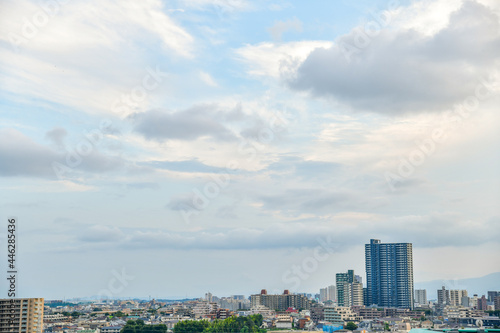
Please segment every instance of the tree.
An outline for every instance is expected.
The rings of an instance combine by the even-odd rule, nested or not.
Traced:
[[[145,325],[144,321],[139,319],[140,320],[133,321],[135,320],[128,320],[125,326],[122,328],[121,333],[166,333],[167,329],[166,325],[161,324],[157,325]]]
[[[390,331],[389,323],[387,322],[385,322],[384,325],[384,330],[386,331]]]
[[[357,325],[352,322],[348,322],[344,327],[344,328],[352,331],[356,329],[357,329]]]

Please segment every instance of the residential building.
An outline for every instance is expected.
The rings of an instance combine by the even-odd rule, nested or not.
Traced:
[[[215,314],[218,307],[217,303],[213,302],[203,301],[198,301],[192,310],[195,318],[200,318],[206,316],[210,314]]]
[[[324,308],[322,305],[316,304],[311,307],[310,312],[311,320],[312,318],[313,322],[317,324],[319,321],[323,321],[324,319]]]
[[[449,291],[450,299],[450,305],[456,306],[461,305],[462,301],[462,297],[464,297],[468,296],[468,294],[467,290],[451,290]]]
[[[493,303],[495,299],[495,297],[500,296],[500,291],[489,291],[487,292],[488,298],[488,302]]]
[[[351,321],[356,321],[357,319],[356,314],[348,307],[325,307],[324,310],[324,320],[329,322],[333,324],[339,324],[343,325],[345,321],[346,322]]]
[[[361,282],[356,282],[351,283],[350,286],[350,290],[349,297],[350,305],[348,306],[361,306],[364,304],[363,299],[363,286]]]
[[[495,310],[500,310],[500,294],[498,297],[497,295],[494,299],[494,306]]]
[[[326,300],[330,300],[336,302],[337,300],[337,290],[335,285],[331,285],[327,287],[328,291],[328,299]]]
[[[375,319],[380,318],[384,316],[384,312],[382,311],[380,311],[375,308],[359,308],[357,311],[358,315],[364,319],[367,320]]]
[[[420,305],[426,305],[427,303],[427,296],[426,289],[416,289],[415,292],[415,303],[416,303]]]
[[[25,298],[21,299],[17,298],[18,299],[0,299],[0,332],[25,333],[41,333],[43,330],[44,298]]]
[[[413,257],[411,243],[381,243],[381,241],[376,239],[371,239],[369,244],[365,244],[365,255],[367,282],[367,299],[369,305],[375,304],[382,307],[395,307],[413,309],[414,303]]]
[[[477,308],[478,304],[478,295],[476,294],[474,294],[473,297],[469,298],[469,307],[473,308]]]
[[[437,295],[438,299],[437,304],[440,305],[450,305],[451,301],[450,300],[450,291],[448,290],[446,290],[445,286],[442,286],[442,288],[437,290]]]
[[[217,309],[216,312],[216,318],[219,319],[226,319],[230,317],[231,317],[232,313],[230,310],[226,309]]]
[[[354,282],[355,277],[354,276],[354,270],[348,270],[348,272],[346,273],[337,273],[336,276],[337,299],[337,302],[339,306],[346,306],[345,304],[346,302],[344,298],[344,293],[347,287],[345,287],[346,284],[350,284]],[[349,303],[348,299],[346,303]]]
[[[268,295],[266,290],[264,288],[260,294],[251,295],[250,298],[251,306],[254,307],[259,305],[263,305],[272,310],[284,311],[289,308],[304,309],[310,309],[311,305],[311,301],[306,296],[297,294],[292,294],[286,289],[282,295]]]
[[[482,310],[484,311],[488,310],[487,301],[487,297],[486,299],[485,295],[481,295],[483,296],[479,299],[478,298],[477,307],[478,310]]]
[[[321,288],[320,291],[320,296],[319,300],[322,302],[324,302],[328,300],[329,300],[328,289],[329,288]]]

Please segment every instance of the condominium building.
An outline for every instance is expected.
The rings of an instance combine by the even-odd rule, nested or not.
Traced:
[[[427,296],[426,289],[416,289],[415,292],[415,303],[420,304],[418,305],[423,305],[427,304]]]
[[[483,310],[484,311],[488,310],[487,299],[483,294],[482,297],[478,299],[477,305],[477,309],[479,310]]]
[[[206,316],[210,314],[214,314],[218,308],[218,307],[217,303],[213,302],[204,301],[200,301],[196,303],[196,304],[193,308],[193,313],[195,317],[196,318],[200,318]]]
[[[437,290],[438,301],[438,305],[450,305],[451,301],[450,298],[450,292],[451,291],[447,290],[443,285],[442,288]]]
[[[335,301],[336,303],[337,299],[337,290],[335,285],[331,285],[327,287],[328,291],[328,300]]]
[[[413,309],[414,303],[413,257],[411,243],[381,243],[381,241],[376,239],[371,239],[369,244],[365,244],[365,255],[367,282],[367,300],[369,305],[375,304],[382,307],[395,307]]]
[[[349,306],[345,304],[350,302],[348,301],[350,300],[345,300],[345,292],[349,288],[345,286],[350,284],[354,282],[355,280],[354,274],[354,270],[348,270],[347,273],[337,273],[336,276],[337,298],[337,302],[339,306]]]
[[[328,288],[321,288],[320,291],[320,298],[319,298],[321,302],[324,302],[328,300],[329,298],[328,292]]]
[[[500,291],[488,291],[487,294],[488,302],[494,302],[495,298],[495,297],[500,296]]]
[[[342,324],[345,322],[352,321],[356,321],[357,319],[356,313],[355,313],[348,307],[325,307],[324,310],[324,320],[334,324]]]
[[[19,333],[41,333],[43,329],[43,322],[44,302],[44,298],[25,298],[23,299],[0,299],[0,332]]]
[[[255,294],[250,296],[251,306],[254,307],[259,305],[263,305],[270,309],[275,310],[284,311],[289,308],[304,309],[310,309],[311,305],[311,302],[306,296],[297,294],[292,294],[286,289],[282,295],[268,295],[266,290],[264,288],[260,294]]]
[[[450,300],[450,305],[457,306],[462,304],[462,297],[466,297],[469,295],[468,294],[467,290],[450,290],[449,295],[450,293],[449,302]]]
[[[354,282],[350,284],[348,284],[344,285],[349,287],[348,288],[347,292],[345,292],[344,296],[344,300],[345,306],[360,306],[364,304],[363,299],[363,287],[361,283],[359,282]]]
[[[495,310],[500,310],[500,296],[496,296],[494,299],[494,306]]]

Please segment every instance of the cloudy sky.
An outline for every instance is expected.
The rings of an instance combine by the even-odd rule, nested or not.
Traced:
[[[313,292],[333,283],[335,273],[353,269],[364,278],[364,244],[374,237],[386,242],[413,242],[415,281],[476,277],[500,271],[500,149],[500,70],[500,2],[493,0],[354,1],[206,0],[131,0],[45,1],[7,0],[0,3],[0,214],[4,227],[9,216],[18,217],[19,296],[58,298],[97,295],[157,297],[199,297],[207,291],[219,296],[256,293],[262,289]],[[6,238],[6,226],[1,230],[2,243]],[[6,270],[6,260],[1,260],[0,269]]]

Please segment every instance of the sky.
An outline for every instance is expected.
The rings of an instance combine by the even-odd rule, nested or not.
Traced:
[[[0,4],[0,205],[2,254],[0,269],[6,271],[7,218],[17,218],[18,296],[56,299],[93,296],[177,298],[198,297],[209,291],[218,296],[267,292],[316,292],[335,282],[335,273],[352,269],[365,280],[364,246],[372,237],[387,242],[413,243],[414,278],[417,282],[478,277],[500,271],[500,128],[500,2],[493,0],[352,1],[208,0],[99,0],[47,1],[3,0]]]

